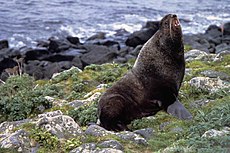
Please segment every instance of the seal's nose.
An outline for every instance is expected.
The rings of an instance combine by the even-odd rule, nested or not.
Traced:
[[[178,15],[175,14],[171,15],[171,17],[176,18],[177,16]]]

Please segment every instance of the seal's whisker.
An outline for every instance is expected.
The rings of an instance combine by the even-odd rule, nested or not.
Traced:
[[[169,28],[170,32],[170,36],[173,41],[172,34],[172,19],[170,19],[169,27],[171,28]]]

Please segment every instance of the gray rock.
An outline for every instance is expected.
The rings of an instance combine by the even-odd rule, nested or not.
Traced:
[[[230,35],[230,22],[228,22],[224,24],[223,27],[223,34],[226,35]]]
[[[136,57],[137,57],[139,53],[143,46],[144,45],[140,45],[136,46],[136,48],[130,52],[130,54]]]
[[[96,64],[101,64],[113,61],[113,59],[117,56],[116,51],[115,51],[110,48],[104,46],[94,45],[87,45],[83,46],[85,47],[88,52],[89,50],[89,52],[83,55],[82,55],[81,59],[82,61],[85,65]]]
[[[202,77],[196,77],[194,78],[193,78],[189,81],[190,85],[195,87],[198,88],[210,91],[211,92],[215,92],[219,90],[220,89],[226,88],[230,87],[229,83],[225,82],[222,80],[218,78],[214,78]]]
[[[123,151],[111,148],[105,148],[101,149],[97,149],[94,153],[123,153]]]
[[[219,78],[223,80],[230,81],[230,76],[223,72],[220,72],[212,70],[206,70],[199,73],[207,77],[212,78]]]
[[[55,112],[50,112],[42,114],[39,115],[39,118],[37,122],[36,121],[37,126],[46,130],[55,135],[59,138],[71,138],[73,137],[82,135],[83,133],[80,127],[71,117],[66,115],[62,115],[62,112],[60,111],[53,111]]]
[[[153,136],[154,132],[155,132],[153,128],[144,128],[146,129],[135,130],[134,133],[138,134],[145,138],[145,139],[149,139]]]
[[[223,51],[216,55],[213,61],[215,62],[216,61],[220,61],[224,58],[223,57],[230,54],[230,50],[228,51],[224,50],[226,51]]]
[[[84,144],[76,148],[69,152],[72,153],[90,153],[96,150],[96,144],[94,143],[86,143],[88,144]]]
[[[133,132],[127,131],[123,131],[119,133],[115,133],[115,135],[124,140],[132,141],[133,142],[137,144],[146,145],[148,144],[145,138],[144,138],[137,134]]]
[[[105,38],[106,33],[102,32],[98,32],[98,33],[88,38],[87,41],[92,40],[105,39],[106,37]]]
[[[172,123],[170,122],[165,122],[161,124],[160,125],[159,129],[162,131],[166,129],[164,128],[170,124]]]
[[[107,131],[107,130],[97,125],[91,125],[86,129],[85,134],[98,137],[103,136],[109,135],[110,134],[114,134],[114,132]]]
[[[115,140],[106,140],[108,141],[104,141],[98,144],[99,147],[104,148],[111,148],[120,150],[124,150],[124,147],[121,145],[122,144]]]
[[[217,54],[223,51],[228,50],[230,51],[230,45],[226,44],[227,43],[223,43],[218,45],[215,47],[215,53]]]
[[[197,50],[190,50],[189,52],[185,53],[185,55],[184,56],[186,61],[190,61],[197,60],[201,59],[202,57],[207,55],[207,53],[203,51]]]
[[[192,73],[193,69],[191,68],[186,68],[185,71],[185,75],[192,75]]]
[[[32,122],[32,120],[30,119],[24,119],[24,120],[9,122],[7,122],[7,121],[0,124],[0,133],[10,133],[13,129],[14,131],[14,128],[18,127],[26,123]]]
[[[114,63],[126,63],[127,61],[127,59],[123,57],[118,57],[112,61],[116,62]]]
[[[127,60],[136,59],[136,57],[132,55],[128,54],[126,55],[125,56],[125,57]]]
[[[31,149],[29,135],[26,131],[22,130],[18,130],[13,133],[5,135],[7,136],[3,138],[0,141],[0,147],[3,148],[12,148],[16,149],[20,152],[27,153],[31,153]]]

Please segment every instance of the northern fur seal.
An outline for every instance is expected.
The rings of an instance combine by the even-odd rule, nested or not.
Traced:
[[[192,116],[179,101],[177,98],[179,89],[184,76],[185,67],[184,54],[184,48],[180,23],[176,15],[168,14],[160,21],[160,29],[144,44],[132,69],[123,77],[104,93],[102,97],[100,98],[98,106],[98,114],[101,126],[108,130],[119,131],[128,130],[127,126],[132,120],[156,114],[158,111],[163,110],[174,116],[175,116],[181,119],[191,119]]]

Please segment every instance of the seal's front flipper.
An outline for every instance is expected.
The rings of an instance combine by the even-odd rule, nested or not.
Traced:
[[[169,105],[167,109],[167,113],[169,113],[171,115],[176,117],[180,119],[192,119],[192,115],[191,114],[183,105],[184,104],[181,104],[177,99],[173,104]]]

